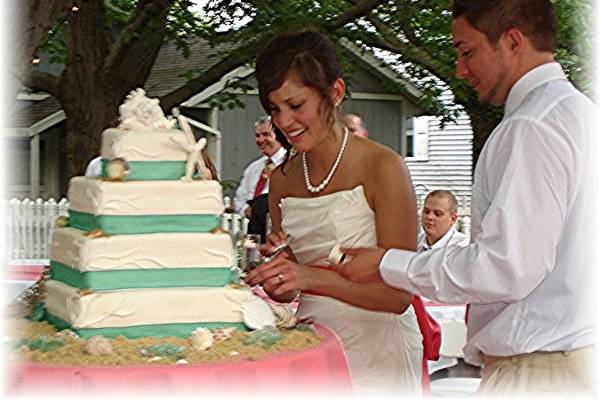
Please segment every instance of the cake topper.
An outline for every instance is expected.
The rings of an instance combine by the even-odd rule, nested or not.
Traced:
[[[186,174],[180,179],[191,182],[194,171],[197,170],[203,179],[213,179],[213,175],[207,165],[203,156],[202,152],[206,145],[206,138],[202,138],[196,141],[191,128],[185,117],[180,114],[177,118],[179,125],[185,136],[183,140],[176,139],[172,137],[170,138],[174,141],[187,152],[186,169]]]
[[[125,101],[119,108],[120,116],[120,122],[118,129],[129,130],[137,130],[146,128],[161,129],[172,129],[175,125],[176,121],[172,120],[166,118],[159,104],[159,100],[147,98],[143,89],[139,88],[130,92]]]

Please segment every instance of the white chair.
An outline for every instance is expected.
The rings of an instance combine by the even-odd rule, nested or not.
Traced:
[[[464,320],[452,319],[446,319],[442,320],[439,320],[440,327],[442,332],[442,341],[441,343],[440,354],[449,357],[455,357],[462,358],[463,356],[462,348],[466,342],[466,327]]]
[[[479,378],[455,377],[457,378],[444,378],[432,381],[430,384],[430,392],[432,397],[466,397],[474,395],[480,383],[481,379]]]
[[[458,359],[455,357],[448,357],[440,354],[438,361],[432,361],[428,360],[427,363],[429,376],[437,371],[445,369],[450,368],[458,364]]]

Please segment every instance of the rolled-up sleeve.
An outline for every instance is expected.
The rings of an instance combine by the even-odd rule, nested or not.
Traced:
[[[244,215],[244,211],[247,206],[247,201],[252,199],[253,191],[256,182],[254,182],[253,175],[255,172],[255,163],[251,163],[244,171],[242,177],[239,184],[233,201],[235,209],[238,214]]]

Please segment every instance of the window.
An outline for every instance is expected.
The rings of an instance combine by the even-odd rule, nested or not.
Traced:
[[[416,117],[407,119],[407,148],[406,157],[413,160],[425,161],[428,160],[428,145],[429,117]]]

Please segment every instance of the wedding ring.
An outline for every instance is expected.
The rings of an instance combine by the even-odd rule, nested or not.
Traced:
[[[279,280],[280,283],[283,283],[285,279],[284,278],[283,274],[281,273],[280,272],[277,276]]]

